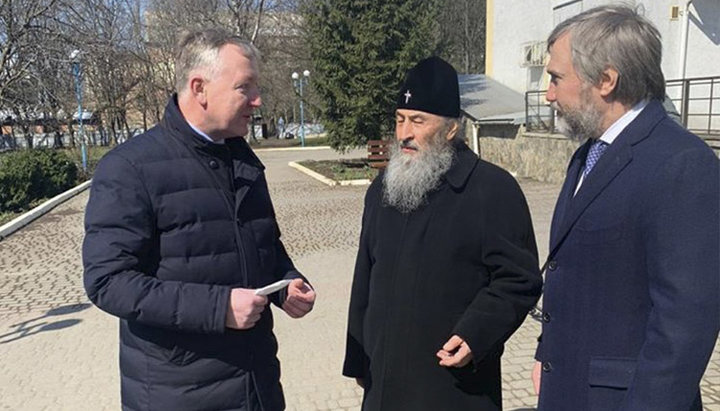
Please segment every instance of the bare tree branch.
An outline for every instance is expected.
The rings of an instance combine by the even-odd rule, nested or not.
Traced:
[[[250,42],[254,44],[257,38],[261,23],[263,14],[263,10],[264,0],[260,0],[258,5],[256,21],[255,28],[252,35]]]

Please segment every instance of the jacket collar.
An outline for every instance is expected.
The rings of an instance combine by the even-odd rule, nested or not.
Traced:
[[[161,123],[163,127],[170,131],[172,135],[178,138],[185,143],[193,147],[203,148],[215,145],[199,134],[189,125],[180,111],[177,99],[177,93],[174,93],[169,100],[166,106],[163,118]]]
[[[177,99],[177,95],[175,92],[167,103],[161,125],[172,134],[176,138],[183,143],[193,148],[214,156],[222,156],[222,153],[226,153],[228,149],[233,153],[235,158],[240,158],[263,171],[265,167],[249,146],[243,137],[225,139],[225,145],[214,144],[196,132],[188,123],[180,111]]]
[[[450,186],[457,190],[462,188],[467,182],[472,172],[479,160],[477,156],[471,151],[464,141],[458,138],[454,138],[451,143],[455,150],[451,166],[443,178]]]

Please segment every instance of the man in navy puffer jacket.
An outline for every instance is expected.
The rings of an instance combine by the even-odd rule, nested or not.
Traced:
[[[257,52],[253,46],[221,30],[212,29],[188,34],[180,41],[176,62],[177,93],[169,100],[162,123],[111,151],[102,159],[95,172],[85,218],[86,235],[83,244],[84,282],[88,296],[99,308],[120,318],[120,358],[122,405],[124,410],[281,410],[285,408],[271,311],[266,304],[273,302],[293,318],[302,317],[312,309],[316,294],[294,267],[283,246],[264,175],[264,167],[241,136],[246,135],[253,110],[261,105],[258,83]],[[287,287],[267,296],[255,295],[254,290],[282,279],[293,279]]]

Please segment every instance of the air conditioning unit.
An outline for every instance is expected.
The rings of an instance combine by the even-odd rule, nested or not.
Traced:
[[[523,45],[522,66],[526,67],[541,66],[545,65],[546,51],[546,43],[542,41],[531,43],[524,46]]]
[[[673,20],[677,20],[681,14],[679,6],[671,6],[670,11],[670,19]]]

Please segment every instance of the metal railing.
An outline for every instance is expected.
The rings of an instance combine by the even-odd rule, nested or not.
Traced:
[[[720,76],[672,80],[667,80],[666,85],[666,98],[672,102],[679,114],[681,123],[692,132],[706,138],[713,139],[720,139]],[[545,99],[546,90],[539,90],[525,92],[526,122],[526,131],[552,133],[557,131],[555,125],[555,111],[550,106]]]
[[[554,133],[557,131],[555,127],[555,111],[546,100],[545,97],[547,90],[536,90],[525,92],[525,106],[526,120],[525,122],[526,130],[530,132],[539,132]]]
[[[671,80],[666,81],[666,94],[679,112],[682,124],[691,131],[702,136],[720,136],[720,76]]]

